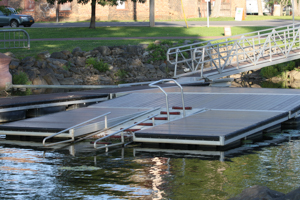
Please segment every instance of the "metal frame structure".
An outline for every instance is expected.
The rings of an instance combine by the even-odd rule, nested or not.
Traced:
[[[4,49],[21,48],[25,48],[30,49],[30,37],[28,33],[24,30],[20,29],[11,29],[9,30],[0,30],[0,49]]]
[[[200,78],[209,79],[219,78],[230,75],[281,63],[300,58],[300,24],[282,26],[244,34],[207,41],[171,48],[167,51],[167,58],[170,63],[175,65],[174,77],[184,76],[194,74],[200,74]],[[185,74],[177,75],[177,66],[181,63],[190,69],[190,72]]]

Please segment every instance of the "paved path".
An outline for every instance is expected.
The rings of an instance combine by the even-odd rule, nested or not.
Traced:
[[[205,36],[201,37],[201,36],[190,37],[186,37],[182,36],[183,37],[100,37],[82,38],[50,38],[32,39],[29,40],[33,41],[67,41],[86,40],[135,40],[139,39],[144,40],[156,40],[175,39],[217,39],[225,36]]]
[[[220,27],[229,26],[282,26],[290,24],[292,24],[292,20],[265,20],[261,21],[210,21],[210,26],[222,26]],[[32,28],[46,28],[69,27],[89,27],[90,22],[79,22],[75,23],[36,23],[32,25]],[[149,22],[97,22],[95,27],[104,27],[131,26],[135,26],[144,27],[149,26]],[[157,27],[184,27],[186,26],[184,21],[171,21],[169,22],[156,22],[155,25]],[[207,26],[207,22],[205,21],[189,21],[188,23],[189,27],[194,27]],[[299,23],[300,21],[296,20],[295,19],[295,23]]]

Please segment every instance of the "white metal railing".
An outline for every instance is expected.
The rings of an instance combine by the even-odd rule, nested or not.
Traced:
[[[77,140],[75,141],[78,142],[87,139],[88,139],[95,135],[101,134],[102,132],[120,125],[142,116],[155,111],[159,109],[160,109],[160,107],[156,107],[158,108],[155,108],[145,111],[133,116],[128,116],[127,119],[120,121],[119,122],[118,118],[112,120],[108,122],[107,129],[101,130],[94,132],[91,134],[87,135],[84,137]]]
[[[0,49],[22,48],[25,48],[30,49],[30,37],[28,33],[24,30],[20,29],[11,29],[7,30],[0,30]]]
[[[153,115],[136,123],[126,127],[120,130],[106,136],[98,139],[95,141],[94,142],[94,148],[96,149],[100,149],[107,148],[120,145],[124,145],[125,143],[124,135],[124,131],[128,129],[138,125],[143,122],[152,118],[153,118],[159,114],[154,114],[156,115]],[[121,133],[121,141],[120,143],[116,143],[109,145],[108,145],[97,147],[97,142],[105,139],[115,135],[119,133]]]
[[[167,115],[168,121],[170,121],[169,106],[168,99],[168,95],[164,90],[163,88],[158,85],[155,84],[168,81],[171,81],[177,84],[178,88],[179,87],[181,91],[182,102],[183,110],[183,116],[184,118],[186,114],[185,111],[184,97],[183,90],[182,86],[176,81],[173,79],[163,79],[158,81],[153,82],[150,84],[148,85],[151,87],[156,87],[160,89],[165,95],[166,99],[166,103]]]
[[[47,147],[48,146],[52,146],[57,144],[69,142],[73,142],[75,141],[75,137],[73,129],[77,127],[81,126],[87,123],[95,120],[102,117],[105,117],[105,121],[104,119],[105,125],[106,130],[107,128],[107,115],[108,115],[112,112],[108,112],[106,113],[101,115],[86,121],[63,130],[59,132],[45,138],[44,138],[43,142],[43,146]],[[47,140],[56,136],[65,132],[67,131],[71,131],[70,132],[71,139],[57,142],[54,143],[46,144],[46,140]]]
[[[171,64],[175,64],[174,77],[178,77],[181,75],[177,75],[177,70],[178,64],[182,63],[188,67],[192,73],[200,73],[201,78],[205,78],[204,73],[210,72],[219,73],[221,78],[223,72],[230,70],[225,68],[230,65],[236,69],[235,73],[238,73],[239,69],[255,65],[258,69],[261,63],[277,61],[281,59],[283,63],[289,60],[286,59],[297,54],[293,50],[300,49],[300,37],[299,30],[300,24],[282,26],[244,34],[207,41],[171,48],[167,51],[167,59]]]

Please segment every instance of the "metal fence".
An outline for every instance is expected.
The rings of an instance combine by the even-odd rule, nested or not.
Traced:
[[[21,48],[25,48],[30,49],[30,37],[28,33],[24,30],[20,29],[10,29],[8,30],[0,30],[0,49],[6,49]]]

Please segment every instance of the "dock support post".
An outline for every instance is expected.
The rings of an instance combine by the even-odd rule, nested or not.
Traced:
[[[225,145],[225,140],[224,136],[219,136],[220,140],[219,138],[220,142],[220,145],[223,146]]]

